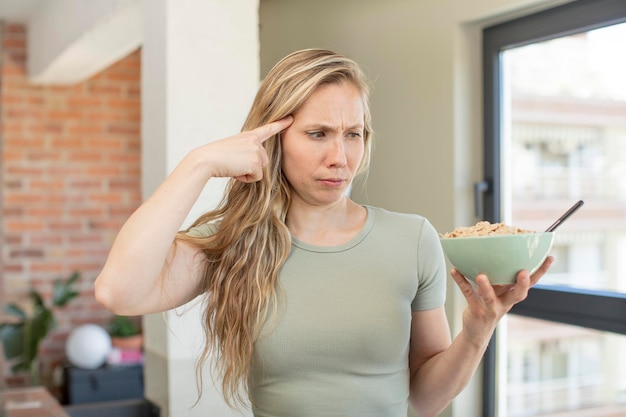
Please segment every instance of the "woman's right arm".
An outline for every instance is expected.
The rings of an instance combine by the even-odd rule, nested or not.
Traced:
[[[262,179],[262,169],[268,162],[268,157],[262,145],[264,141],[288,127],[293,119],[288,117],[246,132],[202,146],[191,151],[156,190],[129,218],[120,230],[113,244],[106,262],[95,283],[95,294],[98,301],[116,314],[127,315],[137,315],[167,310],[181,305],[194,298],[202,275],[204,259],[195,248],[185,242],[174,242],[175,237],[207,182],[214,177],[233,177],[241,181],[252,182]]]

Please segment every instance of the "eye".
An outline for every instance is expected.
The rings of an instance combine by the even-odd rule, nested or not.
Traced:
[[[348,137],[353,138],[360,138],[362,137],[362,133],[359,131],[348,132]]]
[[[324,137],[325,136],[325,132],[321,131],[314,131],[312,132],[307,132],[307,135],[315,139],[319,139]]]

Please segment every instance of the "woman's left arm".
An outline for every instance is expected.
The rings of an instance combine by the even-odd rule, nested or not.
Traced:
[[[450,334],[444,308],[414,312],[412,316],[410,353],[409,354],[410,380],[410,400],[416,411],[423,417],[435,417],[462,391],[477,368],[498,322],[515,304],[526,298],[529,289],[546,273],[553,261],[553,257],[548,257],[541,267],[530,277],[528,271],[522,271],[518,274],[516,284],[511,286],[492,286],[486,275],[478,275],[475,288],[456,270],[452,268],[451,275],[467,300],[467,306],[463,313],[463,328],[451,343]]]

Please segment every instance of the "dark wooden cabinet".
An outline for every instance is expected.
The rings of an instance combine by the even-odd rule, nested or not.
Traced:
[[[97,402],[127,400],[128,399],[144,399],[143,365],[134,365],[132,366],[107,366],[92,370],[81,369],[69,366],[64,369],[66,393],[66,399],[68,404],[80,404]]]

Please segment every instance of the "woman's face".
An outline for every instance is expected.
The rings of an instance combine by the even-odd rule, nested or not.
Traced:
[[[319,206],[330,205],[345,198],[347,189],[352,181],[364,154],[364,108],[361,93],[351,82],[321,85],[313,93],[293,115],[295,120],[282,134],[282,170],[292,189],[292,203]]]

